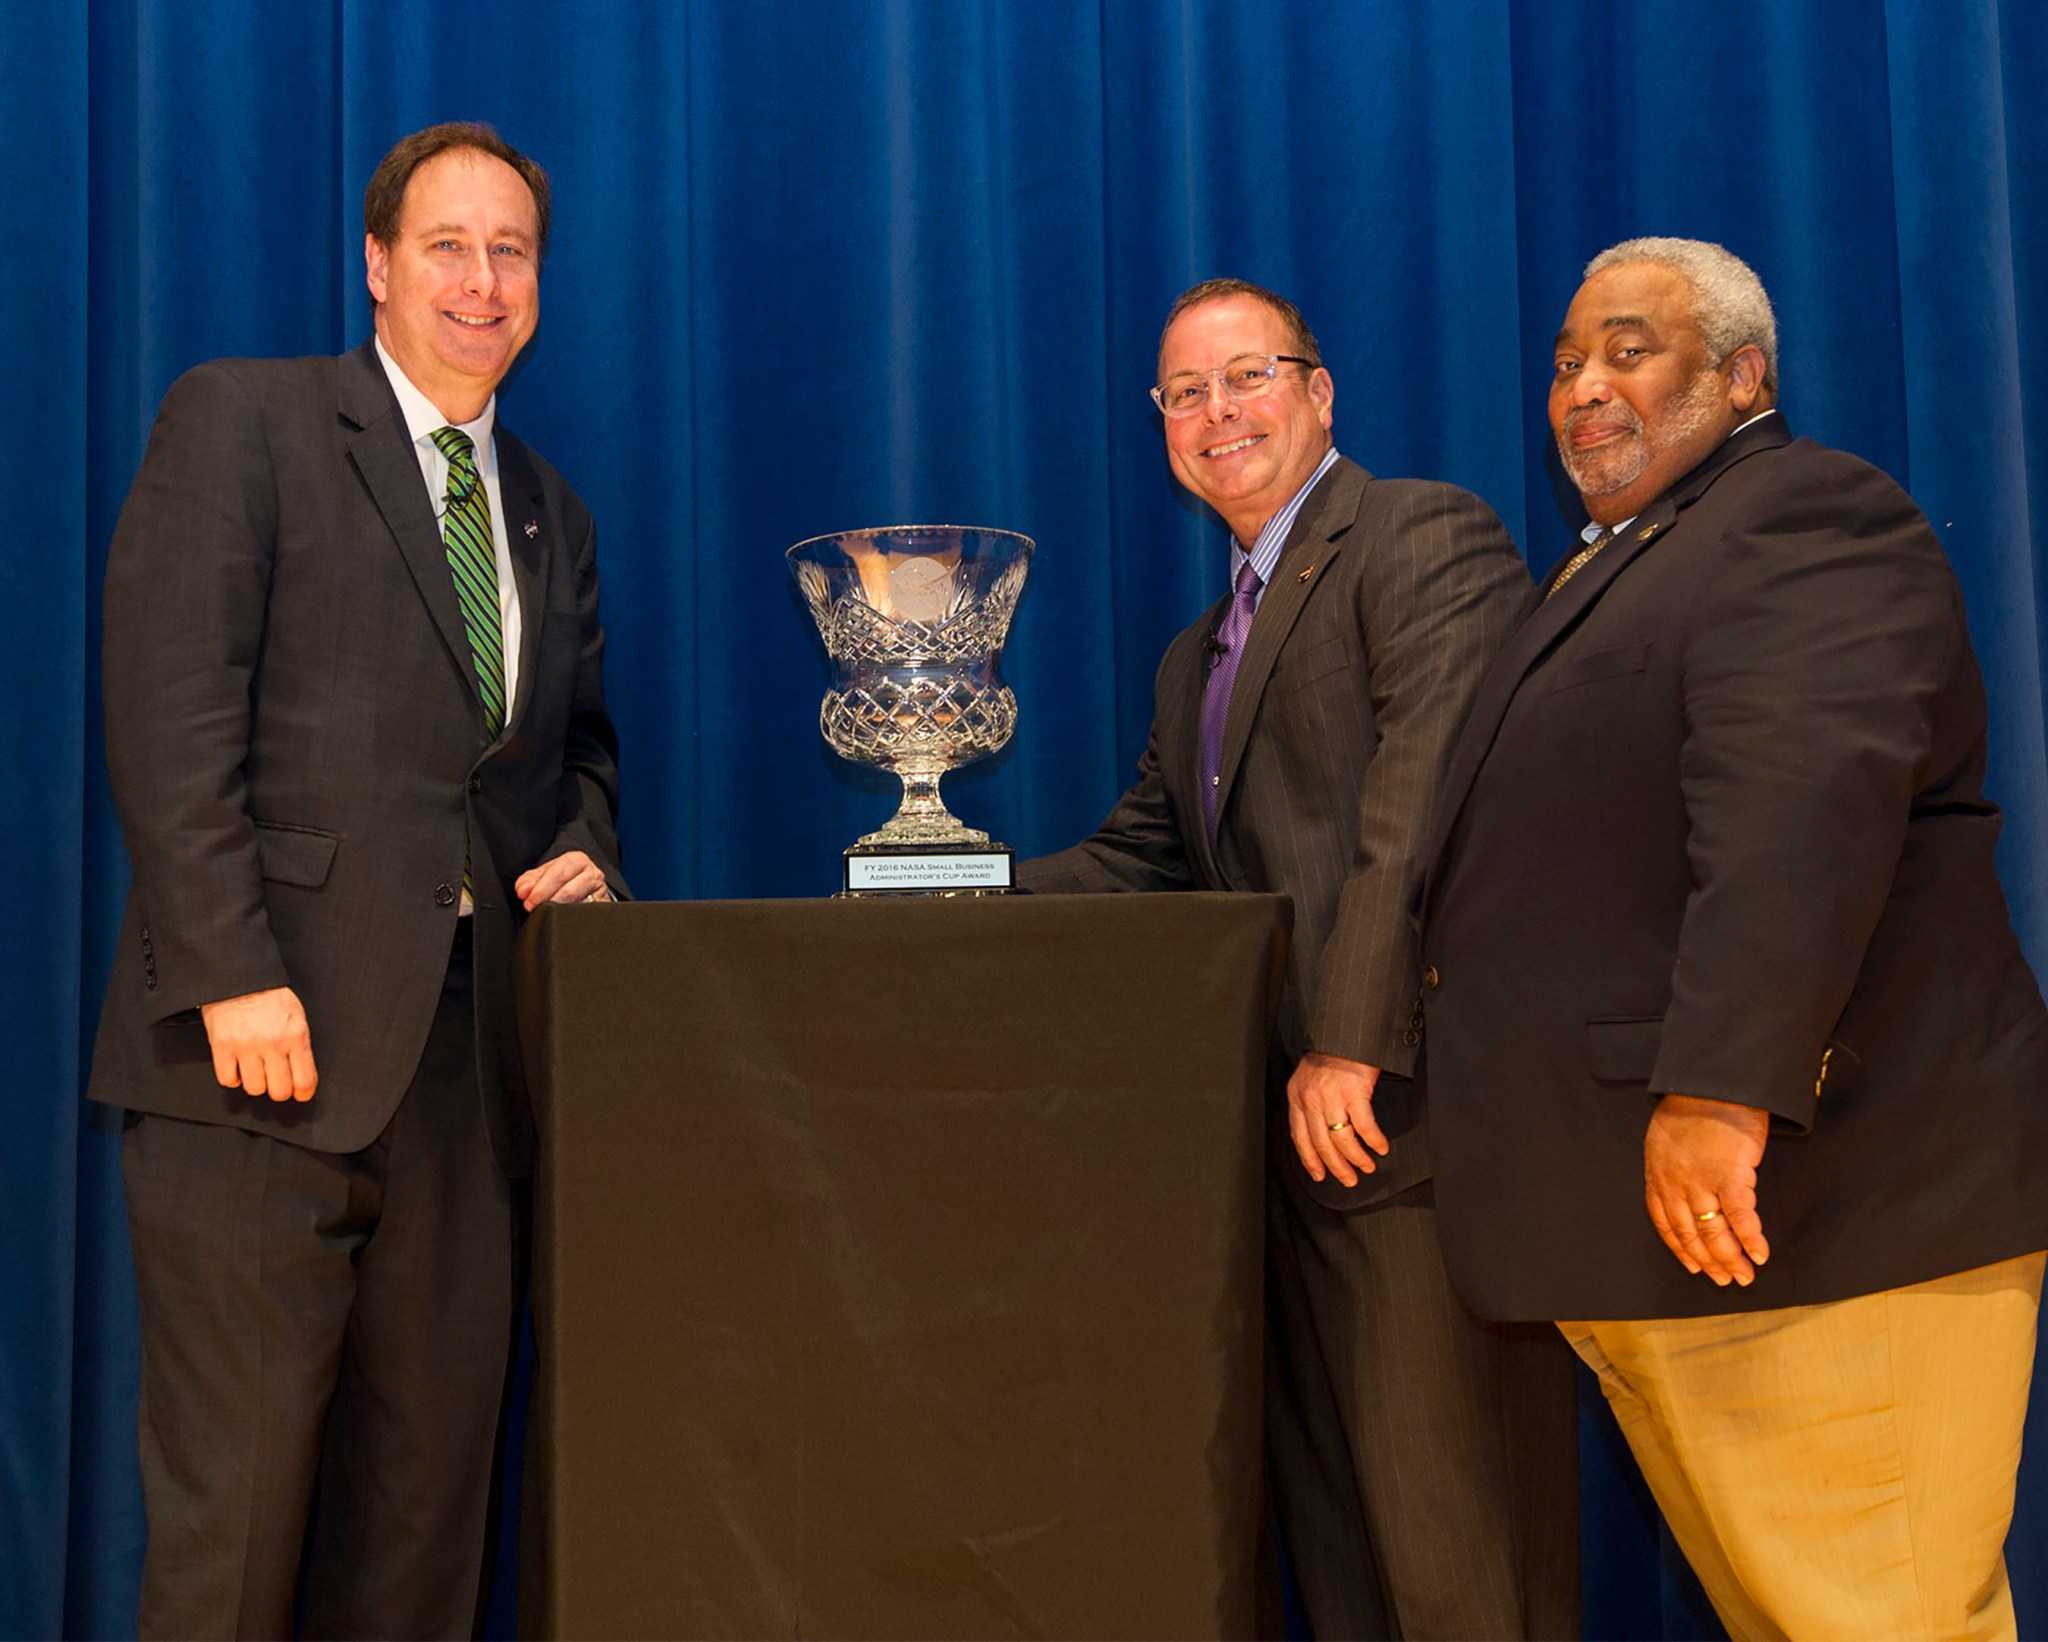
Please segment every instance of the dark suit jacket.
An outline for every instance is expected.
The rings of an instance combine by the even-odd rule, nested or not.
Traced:
[[[1791,436],[1776,415],[1742,430],[1644,513],[1520,629],[1489,674],[1451,764],[1424,908],[1431,1094],[1443,1242],[1455,1281],[1481,1314],[1513,1319],[1683,1316],[1812,1303],[1927,1280],[2048,1245],[2048,1015],[2015,940],[1993,865],[2000,815],[1982,793],[1987,712],[1958,589],[1935,535],[1908,496],[1869,464]],[[1656,1238],[1643,1203],[1643,1138],[1655,1098],[1665,1090],[1741,1102],[1774,1114],[1758,1189],[1772,1259],[1747,1291],[1688,1276]]]
[[[393,393],[371,344],[340,358],[215,361],[185,374],[168,392],[109,551],[103,664],[108,764],[135,874],[98,1033],[90,1094],[114,1106],[265,1131],[323,1151],[359,1150],[384,1129],[417,1063],[446,975],[466,856],[473,872],[478,1057],[495,1150],[508,1171],[528,1166],[532,1131],[509,996],[509,954],[520,910],[509,885],[519,872],[567,849],[585,849],[620,888],[614,830],[616,740],[604,709],[593,524],[561,476],[500,425],[494,437],[523,628],[518,691],[502,735],[487,738],[469,646],[430,499]],[[309,1104],[278,1104],[217,1085],[197,1005],[283,984],[294,987],[306,1007],[321,1086]]]
[[[1171,643],[1157,673],[1154,725],[1135,780],[1095,835],[1071,849],[1021,866],[1019,882],[1039,892],[1205,889],[1288,893],[1296,909],[1290,973],[1275,1047],[1287,1070],[1310,1048],[1382,1067],[1374,1113],[1393,1146],[1389,1157],[1355,1189],[1312,1183],[1296,1163],[1282,1174],[1323,1202],[1346,1206],[1389,1196],[1429,1176],[1429,1155],[1421,1102],[1408,1077],[1417,1061],[1419,966],[1408,909],[1419,880],[1431,809],[1449,739],[1529,592],[1525,564],[1498,520],[1478,498],[1447,484],[1378,478],[1340,458],[1305,502],[1257,611],[1233,690],[1222,753],[1216,845],[1208,840],[1200,784],[1199,725],[1210,638],[1228,601],[1221,601]],[[1275,1157],[1294,1159],[1283,1102],[1273,1113]]]

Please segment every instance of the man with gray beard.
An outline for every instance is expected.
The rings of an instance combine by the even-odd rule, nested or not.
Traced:
[[[1733,1637],[2007,1636],[2017,1630],[2002,1556],[2032,1369],[2048,1205],[2048,1011],[2017,943],[1993,866],[2000,812],[1983,794],[1987,709],[1956,582],[1927,520],[1892,480],[1858,459],[1791,436],[1777,408],[1775,319],[1755,273],[1718,245],[1646,238],[1595,257],[1556,340],[1550,423],[1593,523],[1483,682],[1448,769],[1421,906],[1432,1141],[1444,1252],[1455,1284],[1482,1317],[1554,1321],[1595,1374],[1669,1523]]]

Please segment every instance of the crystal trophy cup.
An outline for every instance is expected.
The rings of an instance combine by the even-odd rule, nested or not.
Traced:
[[[954,818],[938,796],[943,773],[1002,748],[1013,733],[1017,714],[1015,695],[997,676],[996,663],[1027,574],[1033,541],[1012,531],[956,526],[896,526],[825,535],[791,546],[786,556],[835,668],[819,714],[822,737],[844,759],[890,768],[903,782],[903,801],[892,819],[845,851],[843,890],[849,895],[1002,893],[1012,889],[1012,851]]]

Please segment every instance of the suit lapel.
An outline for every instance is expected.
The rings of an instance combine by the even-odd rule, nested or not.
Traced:
[[[1304,504],[1260,601],[1233,687],[1220,757],[1217,814],[1222,816],[1245,753],[1262,695],[1291,631],[1340,551],[1338,540],[1356,520],[1360,498],[1370,475],[1356,465],[1340,459]]]
[[[507,713],[505,731],[508,735],[524,714],[535,685],[536,658],[545,611],[546,566],[551,549],[549,519],[540,478],[523,443],[499,426],[495,434],[500,486],[515,592],[521,614],[517,694]]]
[[[1443,850],[1523,678],[1563,639],[1628,566],[1669,530],[1680,514],[1723,473],[1746,456],[1790,442],[1780,417],[1774,416],[1729,438],[1711,457],[1631,520],[1618,536],[1548,599],[1536,594],[1531,609],[1485,676],[1446,770],[1433,829],[1420,904],[1426,911]]]
[[[467,683],[481,732],[482,706],[472,652],[446,554],[416,454],[372,343],[338,360],[339,413],[347,429],[343,436],[351,459],[384,520],[443,641]]]

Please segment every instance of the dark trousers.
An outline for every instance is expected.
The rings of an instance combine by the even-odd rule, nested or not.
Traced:
[[[492,1157],[477,1084],[467,938],[459,941],[421,1063],[389,1127],[361,1153],[329,1155],[225,1126],[131,1115],[122,1151],[143,1338],[140,1446],[149,1535],[138,1630],[141,1637],[289,1637],[304,1561],[305,1635],[324,1637],[453,1637],[474,1635],[479,1618],[494,1456],[522,1276],[518,1195]]]
[[[1314,1638],[1547,1638],[1579,1635],[1578,1455],[1575,1369],[1551,1326],[1499,1326],[1476,1319],[1458,1299],[1444,1270],[1429,1182],[1373,1207],[1341,1212],[1319,1207],[1275,1180],[1268,1198],[1269,1359],[1268,1434],[1276,1505],[1305,1615]]]

